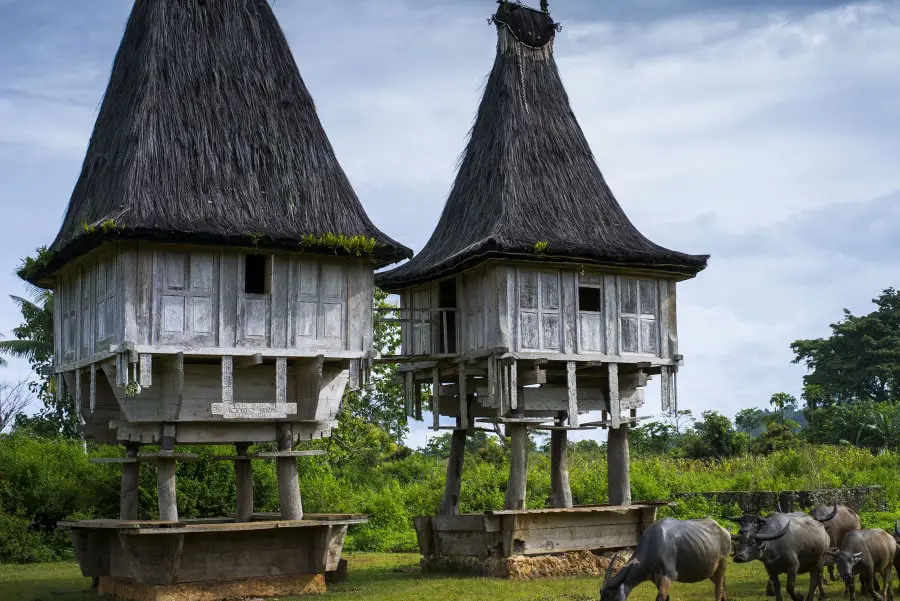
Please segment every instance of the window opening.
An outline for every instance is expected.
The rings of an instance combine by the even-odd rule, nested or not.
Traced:
[[[601,289],[598,287],[579,287],[578,291],[579,305],[579,310],[585,312],[601,312],[602,308],[602,300]]]
[[[268,266],[268,256],[259,254],[247,254],[245,258],[244,289],[244,294],[256,294],[261,295],[269,293],[270,281]]]
[[[438,315],[438,337],[440,344],[439,352],[444,353],[457,353],[457,319],[455,310],[457,307],[456,278],[440,281],[438,294],[439,298],[438,306],[442,309],[455,309],[450,311],[440,311]]]

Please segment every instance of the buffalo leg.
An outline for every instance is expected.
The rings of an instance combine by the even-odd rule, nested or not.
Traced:
[[[797,570],[792,568],[787,574],[786,583],[786,589],[790,597],[796,601],[802,601],[803,597],[798,594],[795,589],[797,574]],[[806,599],[809,601],[809,598]]]
[[[781,589],[781,584],[779,579],[778,574],[769,573],[769,582],[773,588],[773,593],[775,597],[776,601],[783,601]]]
[[[775,595],[775,582],[771,577],[767,580],[766,591],[766,596],[771,597]]]
[[[656,601],[669,601],[669,589],[673,580],[662,574],[658,574],[654,579],[654,583],[658,589],[658,593]]]
[[[725,585],[727,565],[727,561],[722,560],[713,575],[713,580],[715,587],[715,601],[726,601]]]
[[[820,567],[810,570],[810,581],[808,591],[804,601],[812,601],[814,593],[819,589],[821,589],[821,580],[824,575],[824,570]],[[796,600],[797,596],[792,592],[792,595]]]
[[[894,597],[892,585],[892,566],[888,566],[884,571],[882,576],[883,580],[883,588],[885,597],[885,601],[892,601]]]

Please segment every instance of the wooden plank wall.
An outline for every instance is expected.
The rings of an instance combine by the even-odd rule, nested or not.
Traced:
[[[268,293],[261,295],[244,294],[244,250],[126,242],[106,244],[62,271],[57,279],[54,352],[59,364],[65,366],[108,349],[110,345],[127,341],[138,345],[200,347],[240,347],[362,351],[371,345],[373,269],[362,261],[260,252],[269,256]],[[305,300],[314,302],[309,324],[303,322]],[[312,281],[313,297],[304,297]],[[305,278],[304,267],[315,274]]]

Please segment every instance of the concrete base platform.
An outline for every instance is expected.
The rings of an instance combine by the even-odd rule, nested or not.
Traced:
[[[225,599],[240,599],[324,593],[326,589],[324,576],[320,574],[297,576],[284,576],[215,582],[191,583],[163,586],[147,585],[105,577],[99,579],[98,594],[126,601],[219,601]]]
[[[585,506],[563,509],[487,511],[481,514],[445,515],[417,517],[414,521],[422,560],[422,570],[430,572],[459,572],[511,579],[582,575],[602,575],[615,552],[626,552],[636,546],[645,528],[655,521],[657,510],[665,502],[651,502],[627,506]]]
[[[222,518],[173,522],[112,520],[88,520],[59,523],[60,528],[69,530],[83,576],[100,578],[99,592],[130,601],[213,601],[245,597],[263,597],[325,592],[325,573],[338,570],[343,542],[349,525],[368,521],[366,516],[335,514],[305,515],[303,520],[281,520],[278,515],[256,513],[250,522],[236,522],[231,518]]]

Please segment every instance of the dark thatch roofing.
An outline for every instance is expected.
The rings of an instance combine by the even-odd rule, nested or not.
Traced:
[[[334,153],[283,34],[267,0],[136,0],[113,64],[111,75],[82,167],[57,238],[49,248],[51,260],[27,276],[32,281],[43,279],[63,264],[112,237],[224,244],[253,244],[297,250],[302,236],[331,234],[375,238],[374,258],[380,266],[412,256],[412,252],[377,229],[367,216]]]
[[[455,181],[435,231],[421,252],[407,263],[376,275],[376,284],[391,292],[417,283],[451,275],[487,259],[499,257],[546,261],[569,261],[670,272],[677,278],[691,278],[706,266],[708,255],[690,255],[666,249],[646,239],[629,220],[604,180],[570,105],[552,54],[553,39],[557,26],[548,13],[502,1],[493,20],[498,30],[497,53]],[[546,250],[538,255],[535,244],[546,241]]]

